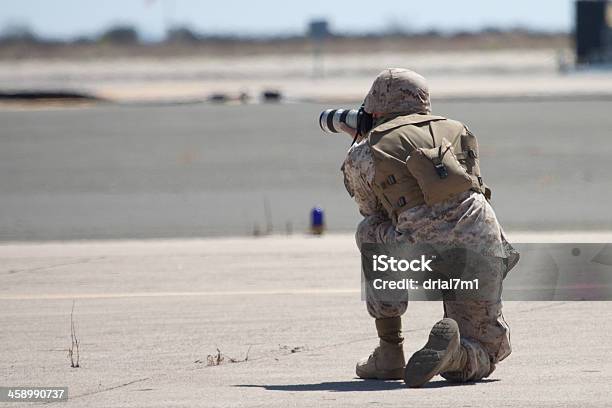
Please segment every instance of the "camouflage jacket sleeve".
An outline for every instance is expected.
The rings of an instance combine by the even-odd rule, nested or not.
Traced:
[[[374,178],[374,163],[372,154],[369,146],[365,140],[352,146],[349,150],[346,158],[342,166],[342,171],[344,175],[344,183],[347,190],[357,203],[360,213],[365,217],[373,215],[386,215],[385,211],[375,194],[372,187],[372,182]]]

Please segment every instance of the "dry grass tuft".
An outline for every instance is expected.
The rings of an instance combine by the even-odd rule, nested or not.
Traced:
[[[70,318],[71,326],[71,345],[68,351],[68,356],[70,359],[72,368],[80,368],[80,358],[79,347],[80,343],[77,337],[75,328],[74,319],[74,313],[75,301],[73,301]]]

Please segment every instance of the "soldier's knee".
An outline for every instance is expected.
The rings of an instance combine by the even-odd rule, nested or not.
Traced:
[[[361,248],[362,244],[366,242],[366,230],[367,226],[365,217],[358,225],[357,228],[355,235],[355,239],[358,247]]]
[[[377,243],[376,232],[376,228],[378,224],[376,217],[366,217],[358,224],[355,237],[358,246],[360,249],[363,243]]]
[[[483,335],[479,340],[487,352],[493,364],[501,361],[510,355],[512,351],[510,341],[509,333],[503,325],[496,325],[495,329],[489,331],[488,335]]]
[[[492,355],[492,359],[494,363],[501,361],[510,355],[512,351],[510,339],[510,329],[503,316],[500,312],[495,322],[495,325],[499,333],[497,339],[496,349],[494,354]]]
[[[363,243],[386,243],[395,241],[396,237],[396,232],[392,222],[384,216],[379,214],[375,214],[364,218],[357,226],[356,237],[356,241],[359,249]]]

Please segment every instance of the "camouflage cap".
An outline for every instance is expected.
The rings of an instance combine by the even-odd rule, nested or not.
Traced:
[[[386,114],[397,113],[413,114],[414,113],[431,113],[431,106],[427,82],[424,77],[408,69],[396,68],[388,68],[378,75],[365,99],[365,111],[371,113],[377,112]]]

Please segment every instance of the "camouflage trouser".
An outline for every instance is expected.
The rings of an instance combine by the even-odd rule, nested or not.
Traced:
[[[444,301],[444,316],[453,319],[458,323],[461,335],[461,344],[467,352],[467,363],[462,371],[442,374],[446,379],[453,381],[464,381],[477,380],[488,376],[495,370],[495,364],[508,356],[511,352],[509,329],[502,315],[502,303],[500,298],[497,302],[471,300],[459,301]],[[364,243],[390,243],[402,241],[401,233],[397,232],[389,220],[381,216],[374,215],[366,218],[358,225],[356,239],[359,247]],[[376,298],[376,291],[366,290],[366,299],[367,309],[370,315],[375,318],[383,318],[396,317],[403,315],[407,308],[408,302],[408,291],[403,299],[395,303],[384,302]]]

